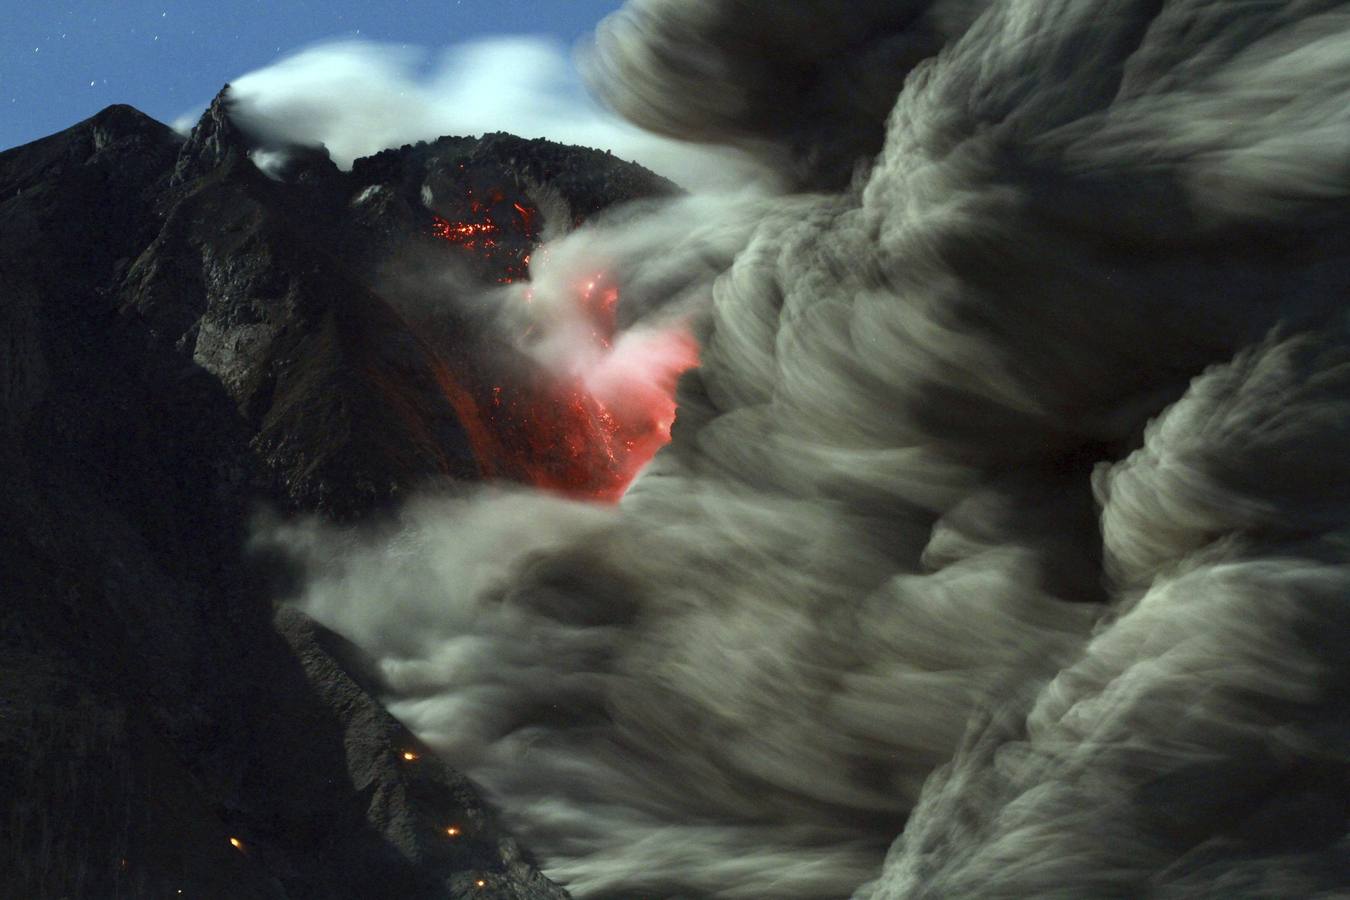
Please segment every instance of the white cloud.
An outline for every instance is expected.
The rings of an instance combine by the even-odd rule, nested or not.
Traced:
[[[325,144],[340,167],[385,148],[446,135],[476,135],[497,130],[611,151],[618,157],[634,160],[692,189],[743,185],[751,164],[720,151],[651,135],[616,118],[587,95],[570,54],[562,44],[543,36],[500,36],[452,46],[434,57],[426,50],[360,40],[314,45],[265,68],[245,74],[233,81],[237,120],[272,141]]]

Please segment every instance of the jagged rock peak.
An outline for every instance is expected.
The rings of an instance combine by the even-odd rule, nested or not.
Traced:
[[[233,121],[230,111],[233,101],[230,95],[230,85],[226,84],[213,99],[184,143],[175,168],[173,183],[180,184],[223,164],[232,158],[246,156],[249,149],[249,142],[243,131]]]

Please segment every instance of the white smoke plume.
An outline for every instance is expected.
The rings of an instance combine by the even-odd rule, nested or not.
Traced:
[[[587,96],[568,51],[555,40],[541,36],[523,35],[485,38],[448,47],[433,58],[424,48],[351,40],[317,44],[232,81],[235,121],[271,144],[324,144],[339,167],[348,168],[353,160],[392,147],[447,135],[478,135],[504,130],[526,138],[545,137],[559,142],[613,151],[618,157],[637,161],[689,188],[724,188],[762,176],[762,172],[737,155],[649,134],[615,117]]]
[[[379,659],[395,713],[488,788],[547,871],[582,898],[1331,897],[1350,887],[1350,606],[1350,342],[1343,308],[1350,280],[1350,5],[1332,0],[1010,0],[994,4],[638,0],[603,28],[592,70],[609,102],[645,126],[747,146],[809,192],[762,202],[723,271],[710,264],[669,290],[701,301],[702,366],[682,380],[673,439],[615,509],[518,494],[417,502],[378,534],[292,522],[265,535],[306,567],[301,604]],[[893,92],[884,107],[857,100],[855,78],[876,58],[905,61],[862,93]]]

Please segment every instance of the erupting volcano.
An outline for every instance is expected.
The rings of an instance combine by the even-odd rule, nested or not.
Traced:
[[[1350,0],[976,0],[631,0],[601,26],[582,59],[604,106],[660,136],[730,147],[726,185],[688,193],[613,154],[499,134],[421,141],[440,114],[337,74],[350,46],[315,67],[284,61],[218,95],[188,136],[119,106],[0,158],[0,771],[5,772],[0,897],[183,896],[253,898],[891,900],[1080,897],[1341,898],[1350,886],[1350,477],[1350,202]],[[362,157],[332,139],[388,121],[406,144]]]
[[[0,896],[446,897],[445,878],[461,878],[460,891],[565,900],[507,845],[472,790],[345,675],[326,647],[333,636],[245,585],[247,517],[257,505],[354,522],[377,509],[394,509],[421,487],[463,489],[486,475],[581,497],[613,499],[668,434],[676,374],[696,361],[693,343],[674,325],[657,341],[675,350],[609,378],[644,331],[618,327],[622,275],[563,286],[556,249],[580,222],[623,204],[670,195],[673,185],[634,164],[591,150],[502,134],[403,145],[339,168],[321,148],[292,147],[266,175],[223,90],[187,138],[127,107],[113,107],[59,135],[0,154],[0,457],[12,479],[0,493],[4,521],[18,525],[0,541],[0,592],[9,622],[85,624],[46,634],[0,628],[0,707],[38,710],[33,716],[0,717],[0,760],[18,774],[0,847]],[[571,364],[537,346],[567,330]],[[53,240],[76,227],[88,241]]]

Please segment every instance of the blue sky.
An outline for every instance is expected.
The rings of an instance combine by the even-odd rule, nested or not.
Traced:
[[[622,5],[620,0],[413,0],[378,2],[351,0],[158,0],[88,0],[84,2],[0,1],[0,149],[12,147],[65,128],[112,103],[128,103],[167,123],[207,102],[224,83],[320,41],[354,39],[436,50],[493,35],[524,34],[545,36],[570,45],[591,31],[600,18]]]

